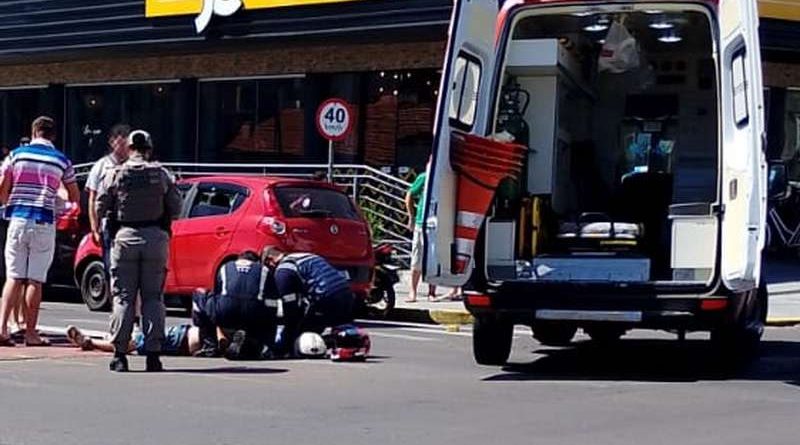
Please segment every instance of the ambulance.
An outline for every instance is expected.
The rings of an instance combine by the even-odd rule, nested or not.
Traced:
[[[423,271],[427,283],[467,288],[465,304],[474,317],[473,352],[478,364],[503,365],[510,355],[514,325],[530,326],[534,337],[546,345],[569,345],[580,328],[595,342],[614,343],[632,329],[709,332],[715,349],[729,359],[754,356],[766,323],[768,297],[762,269],[768,184],[757,7],[755,0],[629,1],[511,0],[457,0],[453,11],[439,97],[425,208]]]

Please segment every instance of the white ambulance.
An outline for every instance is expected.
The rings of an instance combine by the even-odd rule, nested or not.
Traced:
[[[711,332],[711,339],[727,357],[753,355],[764,330],[768,298],[762,274],[768,166],[764,154],[764,116],[756,0],[630,1],[507,0],[499,7],[497,0],[456,0],[452,18],[437,115],[426,202],[424,277],[432,284],[467,287],[466,307],[474,316],[474,357],[479,364],[501,365],[509,358],[514,324],[531,326],[534,337],[547,346],[569,344],[580,327],[595,341],[614,342],[632,328]],[[524,153],[521,168],[492,167],[491,156],[507,166],[490,147],[508,143]],[[494,196],[482,212],[479,200],[465,183],[480,183]],[[473,144],[463,150],[465,137]]]

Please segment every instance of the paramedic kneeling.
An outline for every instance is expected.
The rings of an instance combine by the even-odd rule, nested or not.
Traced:
[[[290,351],[297,337],[304,332],[315,332],[320,333],[327,327],[332,327],[352,322],[353,318],[352,314],[354,299],[348,280],[336,269],[320,256],[308,253],[299,253],[287,254],[277,247],[267,245],[262,252],[262,260],[273,272],[278,298],[283,302],[284,329],[275,351],[279,355]]]
[[[277,306],[273,298],[265,298],[270,271],[260,263],[258,254],[249,250],[241,254],[238,259],[227,262],[220,269],[216,278],[214,292],[210,294],[203,291],[194,292],[193,301],[193,322],[200,330],[200,339],[203,347],[196,355],[210,357],[224,355],[230,359],[246,358],[239,355],[259,357],[264,346],[271,346],[275,337]],[[217,328],[237,331],[232,343],[221,352],[217,336]],[[255,352],[246,354],[241,348],[246,341],[249,346],[246,350]]]

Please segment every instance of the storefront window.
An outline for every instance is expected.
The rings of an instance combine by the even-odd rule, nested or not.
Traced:
[[[365,160],[369,164],[381,167],[390,166],[409,167],[417,169],[424,167],[433,143],[432,130],[438,92],[440,74],[435,70],[412,70],[408,71],[387,71],[370,73],[368,83],[370,99],[367,107]]]
[[[156,149],[155,156],[160,159],[168,161],[189,160],[193,152],[186,139],[187,129],[194,125],[192,120],[187,118],[184,108],[186,102],[183,89],[179,83],[150,83],[130,85],[107,85],[67,87],[67,151],[75,162],[88,162],[98,159],[107,152],[107,132],[113,126],[119,123],[125,123],[136,129],[143,129],[150,132]]]
[[[283,79],[214,81],[200,82],[199,160],[203,162],[268,162],[289,157],[302,157],[305,152],[305,115],[303,101],[303,78]]]
[[[38,88],[36,89],[10,90],[0,90],[0,144],[12,149],[18,146],[21,138],[30,136],[31,125],[34,119],[41,115],[49,115],[54,117],[54,104],[52,100],[52,94],[47,88]]]

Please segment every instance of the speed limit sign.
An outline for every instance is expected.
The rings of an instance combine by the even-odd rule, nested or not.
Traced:
[[[352,114],[349,104],[345,101],[337,98],[327,100],[320,105],[317,111],[316,120],[318,131],[324,138],[330,141],[341,141],[347,138],[352,128],[353,123]]]

